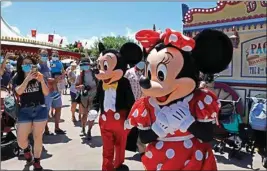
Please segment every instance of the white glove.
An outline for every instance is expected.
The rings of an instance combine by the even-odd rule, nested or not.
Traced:
[[[95,110],[90,110],[88,114],[88,120],[90,121],[94,121],[98,116],[98,112]]]
[[[161,138],[166,137],[167,134],[170,133],[172,134],[174,132],[173,129],[170,128],[168,124],[168,123],[167,119],[165,115],[166,114],[160,113],[156,116],[156,120],[152,125],[151,129]]]
[[[124,130],[131,129],[134,127],[130,124],[130,120],[128,119],[126,119],[124,123]]]
[[[192,115],[189,109],[189,106],[183,102],[179,102],[170,106],[171,110],[171,115],[170,113],[167,117],[168,123],[169,121],[169,126],[176,130],[180,129],[181,132],[186,132],[189,127],[195,120],[195,119]]]

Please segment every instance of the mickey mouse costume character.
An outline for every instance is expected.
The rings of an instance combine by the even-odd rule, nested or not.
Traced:
[[[145,155],[142,158],[142,162],[146,170],[217,170],[216,162],[209,142],[213,137],[213,128],[217,120],[218,113],[220,109],[220,104],[216,96],[209,89],[199,88],[199,72],[211,74],[223,71],[228,65],[232,59],[233,49],[232,44],[228,36],[219,31],[213,30],[203,30],[193,39],[173,30],[166,29],[166,32],[161,34],[151,30],[144,30],[140,31],[136,34],[136,38],[146,50],[146,66],[145,77],[140,78],[140,84],[143,92],[146,96],[135,102],[126,122],[125,126],[129,129],[136,127],[140,130],[140,137],[142,142],[148,144]]]
[[[141,48],[137,45],[133,43],[127,43],[123,45],[119,51],[111,49],[105,49],[104,45],[100,43],[99,46],[100,55],[97,62],[98,64],[98,71],[95,75],[98,80],[100,80],[97,87],[97,92],[95,97],[93,101],[92,110],[89,111],[89,121],[92,121],[96,119],[98,112],[100,108],[100,113],[99,122],[103,144],[103,157],[102,170],[114,170],[114,168],[117,170],[126,170],[129,168],[125,165],[123,165],[125,157],[125,153],[128,131],[124,129],[124,124],[131,109],[135,101],[133,93],[128,79],[123,77],[127,69],[127,64],[135,64],[141,61],[143,54]],[[114,151],[115,153],[115,161],[114,158]],[[135,148],[136,150],[136,143]]]

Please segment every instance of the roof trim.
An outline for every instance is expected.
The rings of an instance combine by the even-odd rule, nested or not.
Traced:
[[[265,24],[266,22],[266,18],[255,18],[257,19],[243,20],[238,20],[230,22],[220,23],[213,23],[202,25],[191,26],[189,27],[184,26],[183,30],[186,31],[197,31],[209,28],[219,28],[217,29],[232,28],[233,26],[242,27],[249,26],[254,26],[260,24],[261,26]]]
[[[241,21],[247,22],[244,20],[250,21],[254,19],[265,19],[265,23],[266,21],[267,14],[255,14],[257,15],[252,15],[248,16],[238,17],[229,19],[225,19],[212,21],[203,22],[192,24],[183,25],[184,28],[194,27],[197,26],[201,26],[214,24],[223,25],[226,23],[235,22],[243,22]]]
[[[2,41],[1,39],[1,43],[2,45],[6,45],[21,46],[29,47],[38,48],[52,49],[55,50],[63,50],[58,48],[48,46],[38,45],[31,44],[27,43],[23,43],[11,41]]]
[[[194,8],[189,10],[185,13],[184,20],[186,24],[189,23],[191,23],[193,20],[193,15],[196,14],[210,14],[215,13],[221,11],[225,8],[226,5],[235,5],[239,3],[243,2],[245,1],[218,1],[217,4],[217,6],[212,8]]]

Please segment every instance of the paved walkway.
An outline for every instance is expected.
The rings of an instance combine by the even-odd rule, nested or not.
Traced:
[[[101,164],[102,145],[99,128],[97,123],[93,129],[93,140],[89,142],[85,139],[80,134],[81,129],[79,125],[75,125],[71,122],[70,105],[69,96],[65,96],[63,100],[65,105],[62,112],[62,117],[64,121],[61,124],[61,128],[67,131],[67,135],[52,135],[44,137],[44,149],[42,157],[42,166],[47,170],[97,170],[101,169]],[[243,154],[242,160],[238,160],[234,159],[230,160],[228,159],[227,154],[222,155],[216,154],[218,165],[219,170],[250,170],[250,166],[252,159],[248,154],[241,153]],[[29,168],[25,167],[25,160],[18,160],[18,158],[13,158],[8,160],[1,162],[1,170],[32,170],[32,167]],[[134,153],[126,152],[126,163],[131,170],[144,170],[138,156]],[[261,165],[261,158],[257,155],[253,159],[254,168],[259,168],[264,171],[264,169]],[[49,126],[51,131],[54,130],[54,124],[50,121]]]

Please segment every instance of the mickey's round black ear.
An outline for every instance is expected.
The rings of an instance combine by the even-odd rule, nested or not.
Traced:
[[[136,64],[142,60],[143,54],[142,50],[137,44],[130,42],[125,43],[122,47],[121,46],[120,52],[122,56],[127,62],[129,64],[135,65]]]
[[[220,31],[208,29],[201,32],[194,38],[196,43],[195,47],[192,52],[192,55],[195,60],[196,64],[201,72],[205,73],[210,74],[218,73],[226,69],[230,62],[231,62],[233,55],[233,46],[231,41],[227,35]]]
[[[99,42],[98,45],[99,53],[103,52],[105,49],[105,47],[103,43]]]

